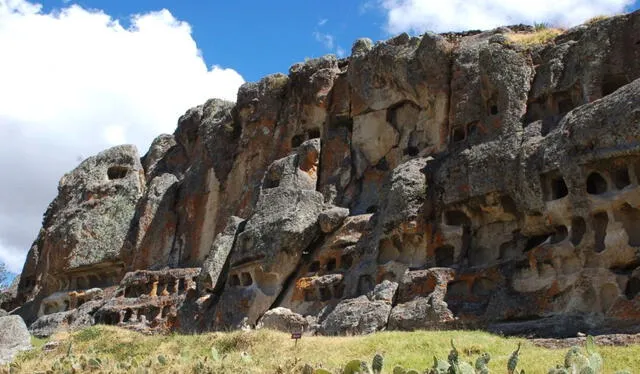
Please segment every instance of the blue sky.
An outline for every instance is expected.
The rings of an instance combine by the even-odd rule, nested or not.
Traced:
[[[273,72],[286,72],[289,66],[296,62],[303,61],[305,57],[315,57],[344,50],[348,55],[352,42],[360,37],[369,37],[375,41],[388,38],[395,30],[386,26],[388,12],[375,1],[355,0],[326,0],[322,1],[304,0],[261,1],[251,0],[224,1],[206,0],[202,1],[154,0],[95,0],[67,1],[54,0],[42,2],[46,11],[74,3],[86,8],[101,9],[128,27],[129,15],[167,8],[177,19],[188,22],[192,27],[193,35],[207,62],[235,69],[248,81],[253,81]],[[514,19],[514,22],[529,21],[529,23],[547,21],[532,15],[529,20]],[[627,11],[640,8],[640,0],[625,7]],[[466,6],[474,1],[465,1]],[[469,28],[478,27],[470,24]]]
[[[640,8],[640,2],[632,0],[406,0],[270,0],[197,0],[48,0],[38,3],[34,0],[0,0],[0,137],[12,140],[0,146],[0,167],[7,176],[0,185],[0,259],[14,272],[20,272],[26,254],[39,230],[43,213],[56,194],[59,177],[72,169],[83,159],[111,146],[126,143],[137,145],[141,156],[158,134],[174,132],[178,117],[188,109],[214,97],[235,100],[238,87],[246,81],[255,81],[270,73],[286,72],[292,64],[329,53],[348,56],[353,41],[361,36],[380,41],[401,32],[416,34],[429,30],[439,32],[473,29],[487,29],[507,24],[543,22],[559,26],[576,25],[593,16],[615,14]]]

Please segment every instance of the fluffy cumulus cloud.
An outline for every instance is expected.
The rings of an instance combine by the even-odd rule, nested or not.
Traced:
[[[1,180],[0,187],[0,261],[5,262],[11,271],[20,271],[26,253],[37,233],[47,204],[56,196],[58,179],[77,165],[79,161],[108,147],[124,143],[136,144],[142,155],[157,134],[173,132],[178,118],[184,111],[213,97],[235,100],[237,89],[244,81],[236,71],[217,66],[207,67],[192,37],[189,24],[178,20],[167,10],[135,15],[131,17],[131,26],[126,28],[110,16],[98,10],[90,10],[74,5],[46,14],[39,5],[22,0],[0,0],[0,136],[3,140],[0,149]]]
[[[625,7],[633,3],[633,0],[540,0],[534,1],[520,0],[379,0],[379,6],[385,11],[387,18],[386,29],[391,33],[407,32],[421,33],[425,31],[434,31],[438,32],[466,30],[471,29],[488,29],[503,25],[522,23],[530,24],[543,22],[558,26],[567,27],[576,25],[592,17],[600,15],[608,15],[624,11]]]

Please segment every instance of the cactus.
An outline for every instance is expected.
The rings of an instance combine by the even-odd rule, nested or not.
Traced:
[[[393,374],[405,374],[408,372],[404,368],[400,366],[395,366],[393,370]]]
[[[358,360],[352,360],[346,365],[343,371],[344,374],[368,374],[371,372],[370,371],[366,362]]]
[[[381,374],[383,366],[384,360],[383,356],[380,354],[376,354],[373,359],[372,362],[372,369],[374,374]]]
[[[317,369],[312,373],[315,374],[332,374],[331,372],[323,368],[319,368]]]
[[[440,360],[436,357],[434,356],[434,363],[430,371],[429,370],[429,374],[447,374],[449,370],[450,364],[443,360]]]
[[[600,373],[603,369],[603,360],[600,354],[597,352],[595,342],[593,336],[589,335],[586,340],[586,349],[589,362],[589,366],[593,371],[595,373]]]
[[[158,355],[157,358],[158,363],[163,366],[166,366],[168,362],[167,358],[163,355]]]
[[[220,360],[220,356],[218,350],[214,347],[216,346],[212,346],[211,349],[211,358],[213,362],[219,362]]]
[[[485,352],[476,359],[475,366],[476,374],[489,374],[490,372],[488,368],[488,364],[491,358],[489,353]]]
[[[453,339],[451,339],[451,346],[452,348],[448,356],[448,361],[451,366],[453,366],[458,363],[459,357],[459,355],[454,343]]]
[[[563,367],[559,365],[558,364],[555,368],[551,368],[548,372],[548,374],[569,374],[567,370]]]
[[[305,364],[302,370],[302,374],[314,374],[314,367],[309,364]]]
[[[518,343],[518,347],[517,348],[511,355],[508,361],[507,367],[508,371],[508,374],[515,374],[516,372],[516,368],[518,363],[519,357],[519,352],[521,347],[521,343]]]

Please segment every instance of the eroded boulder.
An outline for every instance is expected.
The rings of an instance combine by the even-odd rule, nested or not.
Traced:
[[[25,322],[20,316],[14,315],[0,317],[0,345],[0,366],[12,361],[15,356],[21,351],[27,350],[31,349],[31,338]]]

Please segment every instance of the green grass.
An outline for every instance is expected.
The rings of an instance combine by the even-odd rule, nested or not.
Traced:
[[[86,359],[99,358],[103,366],[103,372],[136,372],[132,369],[118,369],[118,362],[148,366],[149,372],[168,373],[237,373],[281,373],[298,372],[304,364],[319,365],[334,371],[344,366],[349,360],[360,359],[370,362],[375,353],[382,353],[385,359],[384,372],[389,374],[395,365],[418,369],[420,373],[432,365],[434,355],[445,360],[450,350],[449,340],[454,338],[462,360],[474,362],[480,352],[488,351],[492,357],[489,366],[493,373],[505,373],[507,361],[512,351],[522,342],[519,368],[525,369],[527,373],[546,373],[550,367],[562,362],[566,349],[555,350],[536,347],[527,340],[516,338],[505,338],[478,331],[452,331],[384,332],[360,337],[303,337],[296,346],[288,334],[265,330],[246,332],[212,333],[197,335],[174,334],[149,336],[114,327],[104,326],[95,326],[70,334],[61,334],[51,338],[62,342],[57,348],[49,352],[42,351],[43,340],[37,340],[34,350],[20,354],[16,360],[14,372],[22,373],[45,372],[66,357],[70,343],[72,357]],[[626,347],[598,347],[605,361],[605,373],[612,373],[617,370],[640,367],[640,344]],[[224,358],[219,361],[212,360],[212,347]],[[164,365],[160,364],[158,356],[167,361]],[[211,371],[202,371],[202,367],[209,367]]]

